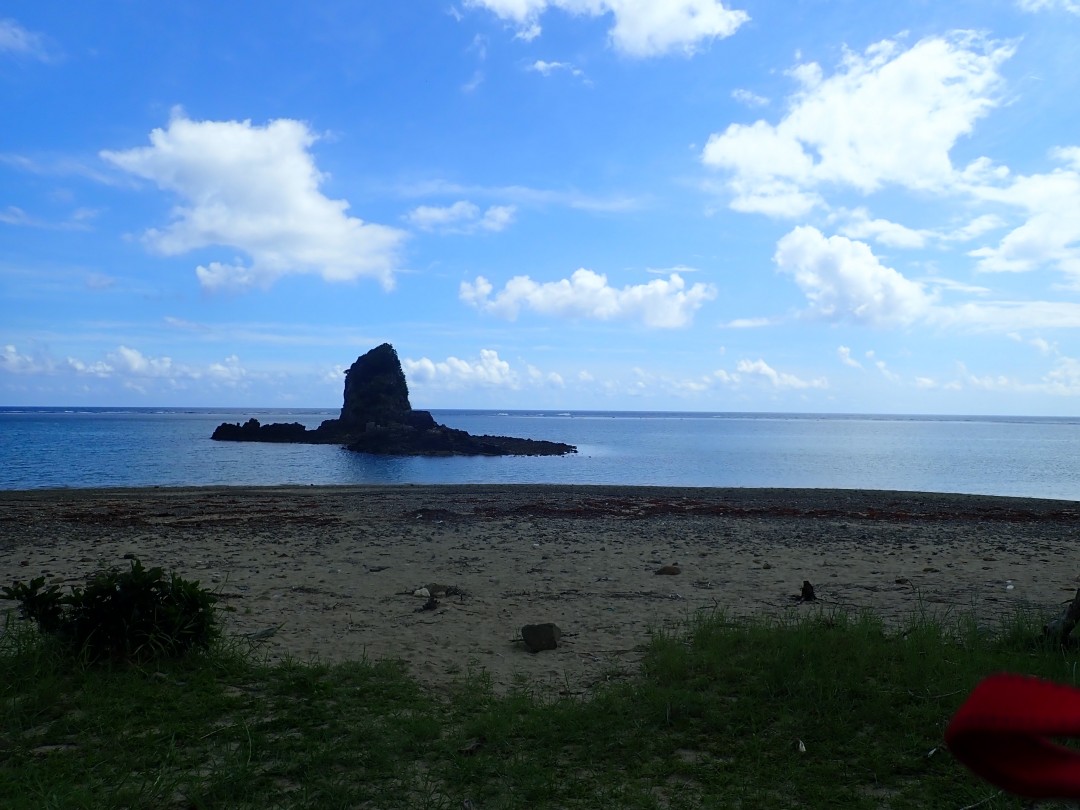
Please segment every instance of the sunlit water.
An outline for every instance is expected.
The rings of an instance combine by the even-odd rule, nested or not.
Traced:
[[[392,458],[356,454],[335,446],[214,442],[208,439],[217,423],[255,416],[263,422],[298,421],[312,427],[337,413],[329,410],[33,409],[0,408],[0,489],[201,485],[476,483],[547,483],[738,487],[813,487],[887,489],[1010,495],[1080,500],[1080,420],[964,417],[914,417],[594,412],[583,413],[464,411],[433,411],[439,422],[474,433],[546,439],[578,445],[578,454],[562,457]]]

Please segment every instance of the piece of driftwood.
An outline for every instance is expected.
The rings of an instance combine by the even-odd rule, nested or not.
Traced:
[[[1074,628],[1080,621],[1080,588],[1071,602],[1060,614],[1045,625],[1043,629],[1044,636],[1054,639],[1061,644],[1065,644]]]

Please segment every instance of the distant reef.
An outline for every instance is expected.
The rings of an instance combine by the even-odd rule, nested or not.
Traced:
[[[328,444],[340,444],[353,451],[383,455],[428,456],[474,455],[492,456],[515,455],[561,455],[576,452],[576,447],[564,443],[499,436],[477,436],[436,423],[429,412],[411,409],[407,385],[396,350],[386,342],[358,358],[346,373],[343,405],[339,418],[324,421],[317,429],[309,430],[301,423],[276,423],[263,425],[254,417],[243,423],[223,423],[216,428],[211,438],[219,441]]]

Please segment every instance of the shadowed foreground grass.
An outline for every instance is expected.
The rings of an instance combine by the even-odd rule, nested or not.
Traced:
[[[151,668],[83,668],[59,654],[25,625],[10,619],[0,639],[0,808],[478,808],[818,808],[996,808],[1028,806],[971,777],[941,745],[946,721],[981,677],[1002,670],[1034,674],[1075,686],[1077,655],[1038,641],[1038,617],[1014,616],[993,631],[981,630],[970,620],[914,619],[903,628],[889,629],[871,615],[820,614],[808,618],[733,620],[717,614],[696,619],[681,633],[654,636],[639,676],[597,688],[585,697],[546,699],[524,684],[497,696],[481,672],[465,678],[447,695],[424,690],[395,662],[266,665],[232,647]]]

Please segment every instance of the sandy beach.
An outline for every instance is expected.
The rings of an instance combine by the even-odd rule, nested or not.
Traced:
[[[871,491],[714,489],[478,485],[474,486],[319,487],[69,490],[0,492],[0,583],[44,575],[52,582],[76,584],[100,566],[127,566],[131,554],[218,590],[229,634],[253,634],[277,628],[260,647],[272,659],[403,658],[420,681],[441,687],[471,669],[485,669],[502,688],[519,674],[562,691],[580,692],[617,672],[633,672],[650,629],[675,626],[698,610],[720,608],[732,615],[823,608],[873,609],[891,619],[904,619],[921,605],[933,611],[974,609],[989,621],[1016,604],[1056,609],[1080,588],[1080,502]],[[555,621],[565,633],[559,649],[530,654],[519,639],[521,625]],[[812,583],[819,599],[811,605],[797,600],[804,579]],[[424,608],[432,584],[439,604]],[[674,564],[678,574],[655,573]]]

